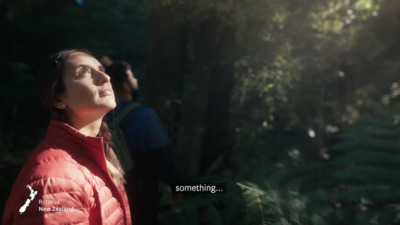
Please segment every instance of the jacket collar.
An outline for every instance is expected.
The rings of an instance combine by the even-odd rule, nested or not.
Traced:
[[[66,147],[70,147],[69,150],[74,151],[80,151],[81,154],[86,154],[90,158],[97,162],[97,163],[102,169],[108,173],[105,158],[104,148],[103,143],[103,137],[94,137],[88,136],[83,134],[73,127],[65,123],[58,120],[52,119],[49,126],[46,136],[48,138],[59,141],[64,144],[69,146],[63,146]]]

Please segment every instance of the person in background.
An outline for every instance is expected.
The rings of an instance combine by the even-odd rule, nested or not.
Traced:
[[[41,142],[24,165],[15,182],[5,206],[3,217],[3,225],[13,224],[17,225],[28,224],[122,224],[130,225],[131,221],[128,200],[123,186],[125,182],[124,173],[116,156],[110,147],[111,137],[108,131],[108,127],[104,119],[105,114],[116,106],[115,99],[110,80],[102,64],[88,52],[74,49],[60,51],[51,57],[45,76],[41,81],[42,85],[41,99],[50,112],[51,119],[46,136]]]
[[[147,225],[154,225],[158,224],[157,215],[159,211],[159,179],[170,185],[179,181],[179,173],[175,163],[171,145],[171,141],[156,112],[152,109],[143,105],[139,105],[131,110],[122,120],[119,125],[123,133],[133,161],[133,169],[128,172],[126,189],[130,200],[133,223]],[[124,61],[117,61],[106,67],[106,72],[110,75],[112,84],[117,101],[117,106],[114,111],[108,113],[107,117],[110,122],[126,107],[136,101],[139,89],[138,82],[133,73],[130,65]],[[172,198],[179,202],[180,195],[177,195]],[[134,207],[137,205],[141,207]]]

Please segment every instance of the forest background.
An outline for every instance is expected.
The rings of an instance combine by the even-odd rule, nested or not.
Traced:
[[[132,64],[141,86],[141,101],[157,110],[173,140],[175,153],[184,178],[192,183],[223,182],[228,186],[226,194],[189,194],[177,205],[171,205],[166,193],[163,199],[163,212],[159,215],[163,224],[302,224],[307,225],[342,224],[400,224],[400,83],[400,0],[149,0],[145,1],[131,0],[23,0],[19,1],[1,0],[0,5],[1,28],[0,81],[0,210],[2,211],[12,185],[23,163],[45,134],[48,120],[37,98],[37,82],[40,78],[40,64],[52,53],[65,48],[85,48],[100,56],[126,60]]]

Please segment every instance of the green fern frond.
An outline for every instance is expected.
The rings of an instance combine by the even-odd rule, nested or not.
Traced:
[[[241,183],[236,183],[243,189],[242,193],[246,203],[247,213],[245,220],[246,224],[257,224],[270,225],[277,224],[281,225],[285,224],[298,225],[304,224],[303,221],[307,220],[306,207],[307,198],[299,193],[298,192],[277,190],[270,188],[261,189],[253,184],[249,185]]]
[[[359,204],[364,199],[371,202],[371,205],[388,205],[394,202],[400,202],[400,190],[393,186],[387,185],[376,185],[372,184],[370,185],[352,185],[337,191],[337,197],[340,202],[347,204]]]
[[[364,182],[374,183],[375,182],[383,182],[396,183],[400,184],[400,171],[396,169],[389,168],[375,167],[350,167],[346,168],[341,168],[336,171],[327,177],[349,183]]]
[[[399,129],[395,127],[377,128],[376,128],[372,126],[367,126],[365,127],[357,127],[353,129],[352,129],[347,133],[339,135],[340,138],[347,139],[364,139],[371,138],[390,139],[395,139],[400,135],[400,131],[394,129]]]
[[[293,167],[275,168],[268,167],[263,180],[257,180],[257,185],[249,183],[241,186],[243,197],[246,203],[246,224],[279,224],[302,225],[349,224],[400,224],[400,204],[396,206],[400,201],[400,116],[395,121],[393,116],[382,116],[357,124],[340,136],[339,142],[329,148],[331,159]]]
[[[391,152],[390,153],[386,152],[382,152],[374,150],[368,149],[356,149],[346,154],[342,155],[335,158],[330,161],[327,165],[336,166],[343,166],[366,165],[371,165],[389,167],[400,167],[400,154],[395,154]]]
[[[372,138],[370,139],[358,139],[346,141],[344,141],[338,144],[331,148],[332,151],[335,152],[341,153],[342,152],[350,151],[354,149],[372,149],[376,150],[394,152],[399,152],[400,154],[400,141],[396,140],[389,140]]]

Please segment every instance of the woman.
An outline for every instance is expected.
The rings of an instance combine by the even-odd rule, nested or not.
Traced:
[[[114,95],[110,82],[109,76],[105,74],[103,66],[89,53],[77,50],[66,50],[58,53],[53,56],[42,87],[42,99],[49,109],[52,118],[45,138],[39,145],[25,164],[17,178],[5,207],[2,224],[131,224],[128,203],[123,185],[124,181],[122,168],[109,145],[111,138],[106,124],[103,120],[104,115],[116,106]]]

